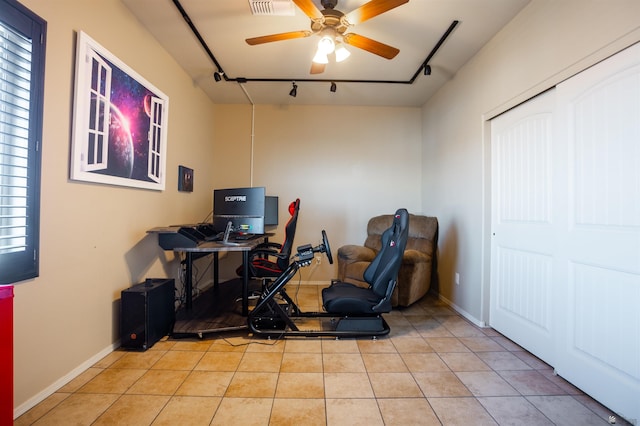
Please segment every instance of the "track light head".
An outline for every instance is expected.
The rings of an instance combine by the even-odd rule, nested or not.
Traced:
[[[222,75],[223,73],[219,71],[215,71],[213,77],[214,75],[214,79],[216,82],[220,82],[222,78]]]
[[[292,82],[292,88],[289,93],[289,95],[295,98],[297,95],[297,87],[298,87],[295,82]]]
[[[431,66],[427,64],[425,64],[424,69],[424,73],[425,77],[427,75],[431,75]]]
[[[337,88],[337,86],[335,82],[331,82],[330,91],[332,92],[336,92]]]

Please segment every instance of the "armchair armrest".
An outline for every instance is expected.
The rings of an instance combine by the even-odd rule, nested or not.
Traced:
[[[367,247],[355,245],[346,245],[338,248],[338,256],[339,260],[348,263],[359,261],[364,261],[371,262],[375,257],[376,253],[374,250]]]
[[[363,276],[364,271],[375,257],[376,253],[374,250],[364,246],[352,245],[346,245],[338,248],[338,279],[341,281],[349,282],[360,285],[366,285]]]

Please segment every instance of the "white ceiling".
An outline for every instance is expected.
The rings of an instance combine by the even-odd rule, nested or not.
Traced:
[[[323,74],[310,74],[311,60],[315,52],[318,35],[309,37],[250,46],[245,42],[246,38],[285,32],[310,29],[310,19],[294,5],[295,16],[267,16],[253,15],[248,0],[121,0],[216,104],[277,104],[421,106],[485,44],[531,0],[414,0],[352,27],[349,31],[398,48],[400,52],[394,59],[388,60],[363,50],[347,45],[352,55],[342,63],[329,62]],[[299,81],[304,79],[323,80],[365,80],[409,82],[454,21],[460,21],[429,62],[433,72],[427,77],[421,71],[413,83],[338,83],[336,93],[329,92],[330,81]],[[279,82],[255,82],[215,81],[213,75],[217,68],[181,14],[178,5],[184,10],[226,75],[232,79],[285,79]],[[339,0],[336,9],[347,13],[365,4],[367,0]],[[299,94],[294,98],[288,95],[295,79]],[[323,9],[319,0],[313,0],[319,10]]]

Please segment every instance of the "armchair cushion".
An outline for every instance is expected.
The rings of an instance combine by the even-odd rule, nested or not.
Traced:
[[[432,281],[436,276],[436,258],[438,227],[437,218],[417,215],[410,215],[409,222],[409,232],[407,244],[398,276],[398,283],[392,298],[392,306],[409,306],[421,298],[428,292]],[[380,236],[390,225],[393,219],[393,215],[382,215],[370,219],[367,228],[367,237],[363,246],[353,245],[346,245],[338,248],[338,280],[364,287],[368,286],[363,277],[364,271],[380,249]]]

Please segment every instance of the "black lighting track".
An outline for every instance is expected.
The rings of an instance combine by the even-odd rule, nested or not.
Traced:
[[[425,68],[459,23],[459,20],[454,20],[444,33],[414,74],[410,80],[370,80],[348,79],[331,79],[287,78],[258,78],[238,77],[232,78],[227,75],[193,22],[181,4],[179,0],[172,0],[181,15],[217,69],[217,72],[227,81],[240,83],[255,82],[307,82],[362,83],[385,84],[413,84],[416,79]]]

